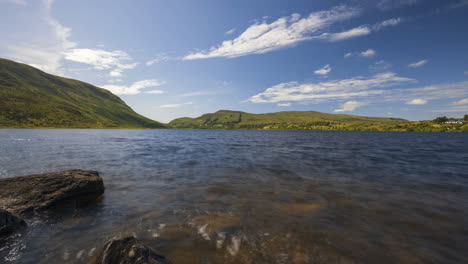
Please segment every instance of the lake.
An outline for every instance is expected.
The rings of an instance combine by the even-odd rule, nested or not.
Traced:
[[[103,178],[106,189],[103,199],[94,204],[63,215],[42,219],[28,219],[29,227],[25,233],[0,249],[0,263],[85,263],[98,253],[108,239],[121,235],[134,235],[176,264],[197,263],[468,263],[468,133],[354,132],[324,131],[182,130],[0,130],[0,177],[7,177],[72,169],[97,170]]]

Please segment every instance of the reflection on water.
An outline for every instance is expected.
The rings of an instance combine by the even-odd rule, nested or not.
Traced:
[[[93,259],[108,239],[120,235],[134,235],[176,263],[458,263],[468,263],[468,134],[277,131],[167,130],[0,130],[0,177],[4,177],[77,168],[98,170],[104,178],[106,189],[105,197],[98,203],[68,214],[28,220],[29,227],[25,233],[0,249],[0,262],[13,263],[59,263],[85,263]]]

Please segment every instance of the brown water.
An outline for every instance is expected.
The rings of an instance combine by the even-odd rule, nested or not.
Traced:
[[[0,130],[0,177],[4,177],[76,168],[99,170],[104,179],[107,190],[102,200],[93,205],[62,214],[27,220],[30,226],[26,232],[0,249],[0,262],[11,263],[85,263],[93,258],[110,237],[133,234],[175,263],[436,263],[468,263],[468,134],[340,132],[183,130]]]

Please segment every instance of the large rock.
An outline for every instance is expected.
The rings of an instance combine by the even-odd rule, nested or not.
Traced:
[[[149,248],[140,241],[133,237],[127,237],[123,238],[115,238],[109,241],[105,244],[104,248],[94,263],[97,264],[116,264],[114,263],[125,264],[170,264],[170,262],[164,257],[155,253],[153,249]]]
[[[101,195],[104,191],[103,180],[96,171],[72,170],[68,171],[14,177],[10,178],[0,179],[0,209],[4,209],[16,214],[23,214],[31,212],[39,212],[57,206],[68,208],[73,208],[95,199]]]
[[[3,238],[7,237],[13,233],[22,229],[26,227],[26,223],[21,219],[7,211],[3,210],[0,209],[0,242]]]

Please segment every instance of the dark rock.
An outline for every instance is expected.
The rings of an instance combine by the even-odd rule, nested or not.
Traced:
[[[0,209],[4,209],[16,214],[22,214],[32,212],[39,212],[54,207],[75,208],[95,199],[101,195],[104,191],[103,181],[97,171],[71,170],[67,171],[14,177],[10,178],[0,179]]]
[[[109,241],[105,244],[104,248],[94,263],[97,264],[112,264],[116,263],[123,264],[170,264],[170,262],[163,256],[156,254],[153,249],[149,248],[136,238],[132,237],[127,237],[123,238],[115,238]]]
[[[3,210],[0,209],[0,240],[7,237],[15,232],[20,230],[26,227],[26,223],[21,219],[7,211]]]

